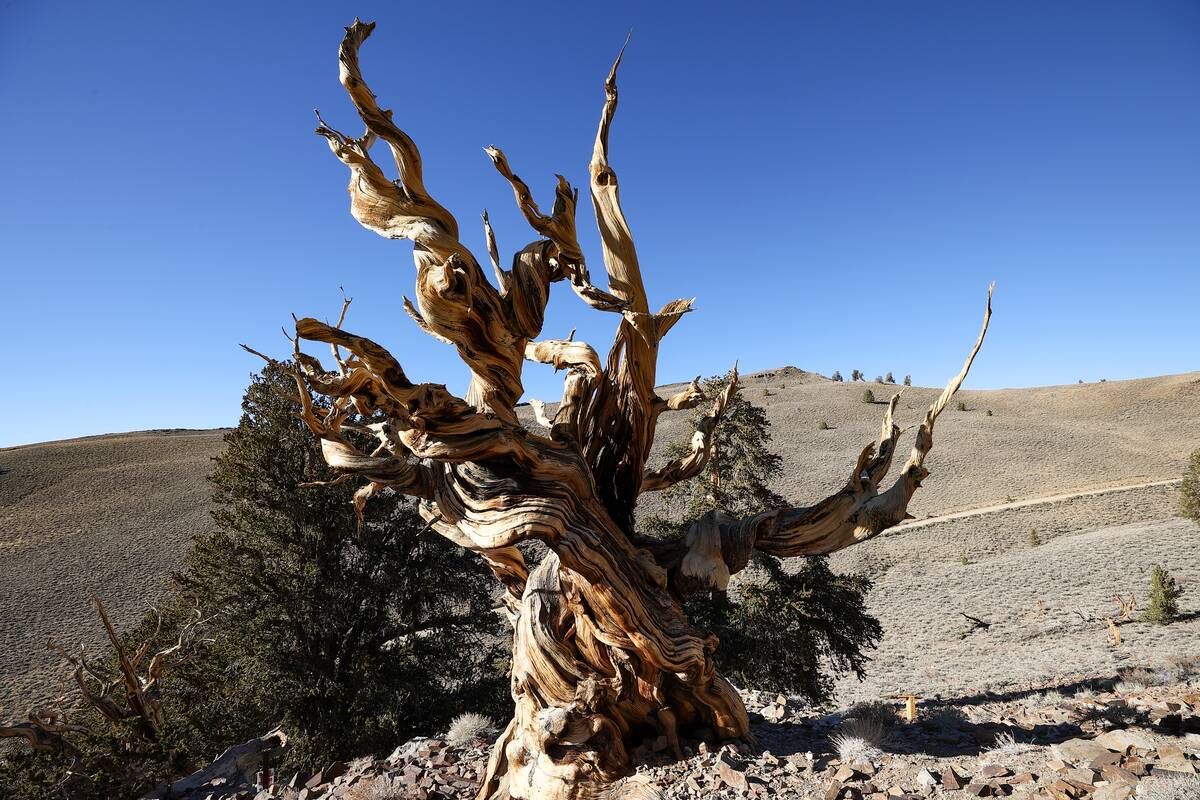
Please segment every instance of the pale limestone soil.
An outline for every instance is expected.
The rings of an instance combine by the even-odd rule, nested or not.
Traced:
[[[953,405],[939,417],[927,466],[932,474],[913,501],[909,512],[921,518],[1035,497],[1180,477],[1188,454],[1200,445],[1200,372],[1138,380],[1038,388],[985,391],[962,389],[955,399],[965,401],[968,412],[958,412]],[[915,426],[941,389],[887,386],[873,383],[834,383],[811,373],[780,370],[769,376],[747,376],[743,396],[765,407],[773,427],[775,449],[784,457],[783,479],[777,489],[792,502],[811,503],[844,486],[860,450],[877,437],[885,402],[895,390],[904,389],[896,420],[901,427]],[[687,413],[667,413],[661,418],[658,442],[686,441],[691,431]],[[914,430],[902,437],[894,470],[898,469],[912,444]],[[871,406],[860,401],[864,389],[870,389],[880,403]],[[834,429],[817,430],[823,420]]]
[[[1037,547],[1019,544],[1019,531],[1010,530],[1007,545],[966,565],[926,548],[932,559],[909,559],[878,576],[868,600],[869,610],[879,618],[885,632],[863,683],[846,678],[839,683],[838,700],[843,703],[907,692],[955,697],[987,689],[1022,687],[1069,673],[1106,673],[1127,665],[1158,663],[1171,656],[1200,655],[1200,600],[1186,594],[1181,602],[1185,619],[1166,627],[1135,621],[1120,625],[1123,641],[1119,648],[1110,647],[1104,617],[1115,614],[1114,594],[1136,592],[1140,609],[1144,609],[1151,568],[1162,563],[1186,587],[1200,584],[1200,525],[1178,518],[1161,518],[1055,537]],[[974,629],[963,613],[992,624],[987,630]],[[1003,537],[1004,523],[995,523],[996,534]]]
[[[174,433],[150,432],[83,439],[0,450],[0,577],[0,706],[6,714],[22,713],[35,696],[58,683],[59,663],[44,645],[51,637],[75,647],[81,640],[92,649],[104,645],[104,634],[89,599],[94,594],[102,597],[118,627],[135,622],[161,595],[167,574],[182,565],[188,544],[196,533],[210,529],[208,476],[212,458],[222,446],[222,431],[191,431]]]

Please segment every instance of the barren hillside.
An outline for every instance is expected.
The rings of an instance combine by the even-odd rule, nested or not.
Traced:
[[[1178,478],[1187,453],[1200,445],[1200,372],[1142,380],[1026,389],[959,392],[967,412],[947,411],[938,422],[929,466],[932,475],[910,509],[922,520],[834,558],[838,569],[868,569],[880,582],[871,602],[888,630],[872,678],[879,687],[910,685],[921,668],[905,656],[942,638],[953,651],[959,633],[959,611],[986,616],[992,607],[1027,610],[1034,597],[1050,601],[1060,623],[1069,604],[1099,602],[1118,588],[1141,586],[1144,564],[1197,544],[1197,527],[1174,520],[1174,486],[1165,486],[1024,505],[1027,500]],[[222,445],[222,431],[148,431],[0,449],[0,678],[0,706],[18,712],[57,670],[45,646],[48,637],[97,643],[99,630],[87,601],[92,592],[102,595],[119,625],[133,621],[161,594],[164,577],[180,566],[189,538],[210,526],[205,476]],[[779,491],[793,501],[810,503],[844,483],[860,449],[876,436],[883,407],[861,402],[868,387],[881,402],[897,387],[836,382],[789,367],[746,377],[744,396],[767,409],[786,470]],[[907,388],[896,415],[901,426],[914,424],[940,389]],[[967,643],[971,648],[1009,646],[1017,637],[1036,650],[1038,638],[1000,628]],[[690,434],[687,414],[664,415],[659,441],[686,440]],[[993,512],[928,524],[924,518],[994,506]],[[1043,529],[1047,543],[1036,550],[1021,549],[1029,527]],[[1062,590],[1064,565],[1071,565],[1075,589]],[[1185,578],[1200,578],[1191,562],[1177,565]],[[999,581],[1022,585],[1016,594],[994,588]],[[1005,677],[1001,671],[978,676],[986,681]],[[1127,574],[1115,574],[1122,560],[1128,560]],[[902,453],[911,443],[911,432],[901,441]],[[939,688],[956,688],[948,678]]]

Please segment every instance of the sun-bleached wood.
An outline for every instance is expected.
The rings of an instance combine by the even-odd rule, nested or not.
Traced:
[[[92,599],[116,657],[116,673],[89,660],[82,643],[76,655],[51,640],[47,647],[57,652],[72,669],[72,676],[83,700],[113,722],[131,724],[140,737],[150,741],[157,741],[165,724],[165,717],[161,695],[161,679],[169,668],[187,655],[188,648],[195,643],[197,633],[205,622],[198,611],[181,625],[174,645],[150,654],[150,643],[158,636],[163,620],[156,610],[156,628],[132,654],[122,643],[99,597]]]
[[[515,253],[509,269],[502,269],[494,231],[485,212],[484,231],[495,286],[460,239],[457,221],[426,189],[420,152],[364,82],[358,51],[375,26],[355,20],[339,49],[340,79],[366,129],[358,139],[342,134],[321,119],[317,131],[349,170],[350,212],[364,227],[386,237],[414,242],[416,304],[405,298],[404,309],[423,331],[454,348],[473,376],[464,399],[433,383],[414,383],[385,347],[343,329],[344,315],[335,326],[310,318],[296,320],[294,357],[304,419],[321,441],[325,459],[342,475],[365,481],[356,503],[385,487],[413,496],[431,529],[482,557],[505,587],[514,632],[512,682],[515,713],[494,747],[478,797],[490,800],[652,796],[644,784],[626,781],[630,749],[648,737],[664,736],[677,753],[679,730],[705,727],[730,740],[748,736],[748,715],[737,693],[714,669],[715,636],[692,625],[681,608],[684,595],[725,585],[757,549],[783,557],[827,553],[868,539],[905,519],[907,504],[923,479],[935,421],[964,379],[984,337],[990,315],[990,294],[982,330],[962,370],[924,416],[912,453],[895,484],[880,490],[902,431],[893,421],[899,395],[888,404],[879,440],[864,448],[845,489],[811,507],[769,509],[743,520],[708,514],[680,542],[655,543],[636,534],[633,517],[639,494],[696,476],[712,460],[713,433],[737,387],[736,376],[700,423],[687,454],[657,470],[646,470],[659,414],[706,402],[698,381],[666,400],[655,392],[658,349],[667,333],[692,307],[692,299],[673,300],[651,313],[631,228],[622,208],[618,176],[610,161],[610,136],[617,105],[618,56],[604,83],[605,98],[589,166],[589,185],[608,288],[594,285],[575,231],[578,193],[563,176],[557,176],[551,213],[545,214],[499,148],[485,150],[538,238]],[[586,306],[615,316],[616,336],[604,360],[588,343],[540,338],[551,283],[566,280]],[[564,394],[553,415],[539,402],[533,411],[544,432],[526,430],[516,418],[525,360],[565,370]],[[378,446],[364,452],[346,435],[350,414],[363,415]],[[302,340],[329,344],[336,360],[332,371],[299,350]],[[377,140],[389,146],[397,175],[389,178],[369,154]],[[536,539],[549,549],[542,562],[530,569],[517,545]],[[328,410],[318,415],[310,393],[329,398]]]

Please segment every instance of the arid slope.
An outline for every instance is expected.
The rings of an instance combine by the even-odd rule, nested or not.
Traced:
[[[46,638],[99,645],[100,630],[87,601],[92,593],[103,597],[118,624],[129,624],[160,596],[168,573],[181,566],[189,538],[211,527],[206,476],[222,446],[223,431],[148,431],[0,449],[0,708],[16,714],[58,674],[55,660],[45,649]],[[938,422],[929,468],[933,474],[910,508],[921,519],[982,507],[1085,490],[1178,478],[1187,453],[1200,445],[1200,372],[1142,380],[1028,389],[961,392],[968,411],[948,410]],[[1171,520],[1175,490],[1164,488],[1034,506],[903,530],[835,557],[839,569],[865,569],[880,578],[875,610],[894,631],[912,608],[938,605],[942,597],[990,581],[992,561],[1004,580],[1038,581],[1058,580],[1035,566],[1043,559],[1075,564],[1086,575],[1093,566],[1083,555],[1140,546],[1129,530],[1086,537],[1073,535],[1109,526]],[[786,467],[779,490],[793,502],[811,502],[838,488],[847,478],[859,450],[876,436],[883,405],[862,403],[863,390],[870,388],[881,402],[897,387],[836,382],[789,367],[746,377],[744,396],[766,408]],[[887,634],[877,667],[879,686],[909,685],[913,676],[899,672],[905,642],[924,645],[946,619],[921,619],[924,635]],[[914,425],[939,389],[907,388],[897,414],[901,426]],[[691,432],[686,413],[664,415],[659,441],[686,441]],[[1053,541],[1043,551],[1014,553],[1028,528],[1037,523]],[[1153,535],[1158,542],[1191,542],[1195,535],[1173,526]],[[1024,593],[1050,598],[1052,586],[1034,586]],[[930,577],[920,582],[908,581],[905,575],[917,567]],[[983,600],[971,594],[971,609],[986,612]],[[1106,580],[1101,593],[1126,582]],[[901,460],[911,442],[911,431],[902,442]],[[1012,602],[997,592],[996,604]]]

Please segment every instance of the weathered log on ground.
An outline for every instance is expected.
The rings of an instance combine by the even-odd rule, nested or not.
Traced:
[[[712,513],[694,524],[683,542],[661,544],[639,538],[633,523],[638,495],[696,476],[710,460],[712,435],[737,380],[701,422],[688,454],[658,470],[646,471],[659,414],[704,402],[698,383],[665,402],[654,392],[658,346],[693,303],[676,299],[652,314],[608,148],[617,102],[618,57],[605,82],[605,99],[589,168],[590,189],[609,289],[594,286],[575,232],[577,191],[559,175],[551,214],[545,215],[499,149],[486,148],[492,163],[513,189],[519,208],[539,238],[517,252],[508,271],[501,268],[493,230],[483,215],[495,286],[459,238],[457,221],[426,189],[418,147],[380,106],[359,69],[359,49],[375,26],[354,21],[339,48],[340,78],[367,130],[355,139],[321,121],[317,131],[350,172],[351,213],[363,226],[386,237],[414,242],[416,304],[405,298],[405,309],[423,331],[454,347],[473,375],[465,398],[454,397],[442,384],[414,384],[385,347],[311,318],[296,321],[295,356],[305,420],[321,441],[330,466],[365,483],[359,502],[385,486],[413,496],[433,531],[482,556],[504,585],[515,636],[512,681],[515,715],[495,745],[480,798],[588,798],[612,794],[629,767],[629,749],[647,737],[663,736],[677,750],[679,730],[707,727],[726,739],[748,736],[747,714],[736,692],[714,669],[715,636],[690,624],[680,601],[695,591],[724,588],[730,576],[745,566],[753,548],[782,557],[827,553],[868,539],[905,519],[909,501],[923,479],[935,421],[964,379],[987,331],[991,297],[978,339],[961,371],[927,412],[899,479],[882,489],[901,431],[893,420],[899,394],[889,402],[878,441],[865,446],[845,488],[811,507],[771,509],[741,520]],[[574,340],[539,340],[551,283],[565,280],[589,307],[616,315],[616,337],[603,362],[591,346]],[[530,433],[516,421],[524,361],[546,362],[566,371],[564,395],[553,417],[534,406],[547,434]],[[352,414],[361,416],[380,444],[371,452],[360,451],[342,431]],[[386,142],[397,166],[397,179],[389,178],[369,154],[376,141]],[[550,553],[531,571],[516,545],[533,540],[546,544]],[[302,339],[331,345],[335,370],[299,350]],[[318,417],[310,393],[330,398],[329,410]]]

